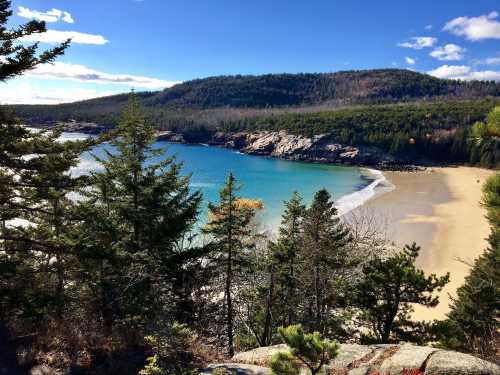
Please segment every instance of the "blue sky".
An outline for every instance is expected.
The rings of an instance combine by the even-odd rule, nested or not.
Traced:
[[[377,1],[373,0],[266,0],[210,0],[12,0],[14,15],[11,20],[13,26],[34,18],[46,20],[49,33],[35,37],[44,49],[69,36],[73,36],[73,45],[55,65],[41,67],[28,75],[0,85],[0,103],[58,103],[135,90],[157,90],[185,80],[223,74],[256,74],[286,72],[331,72],[341,70],[395,67],[425,72],[444,78],[500,80],[500,3],[496,0]]]

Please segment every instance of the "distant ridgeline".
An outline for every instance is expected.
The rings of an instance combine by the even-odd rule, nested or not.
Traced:
[[[481,142],[474,142],[471,137],[471,128],[476,121],[484,121],[488,112],[496,105],[500,105],[500,84],[493,82],[468,82],[444,80],[408,70],[386,69],[381,70],[354,71],[325,74],[274,74],[258,76],[223,76],[189,81],[159,92],[149,92],[137,94],[149,117],[161,129],[182,133],[187,142],[204,142],[217,131],[285,130],[292,133],[307,135],[330,134],[343,144],[376,146],[387,152],[416,161],[424,161],[469,163],[490,167],[500,167],[500,141],[496,138]],[[43,105],[13,106],[23,120],[36,125],[66,121],[92,122],[107,126],[114,125],[128,98],[126,94],[73,103],[50,106]]]

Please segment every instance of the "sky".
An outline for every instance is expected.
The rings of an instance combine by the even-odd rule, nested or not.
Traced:
[[[9,21],[11,28],[37,18],[46,21],[48,32],[19,42],[28,44],[37,41],[41,49],[49,48],[71,36],[73,45],[54,64],[41,66],[24,76],[0,84],[0,103],[18,103],[55,104],[126,92],[160,90],[183,81],[217,75],[318,72],[380,68],[410,69],[443,78],[500,80],[500,0],[490,0],[232,0],[12,0],[13,15]]]

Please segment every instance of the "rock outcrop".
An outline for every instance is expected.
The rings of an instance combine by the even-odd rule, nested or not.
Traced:
[[[500,367],[494,364],[466,354],[427,347],[415,346],[410,344],[396,345],[374,345],[368,346],[353,344],[342,344],[338,356],[327,365],[327,373],[353,375],[368,375],[375,373],[397,375],[403,374],[403,369],[412,370],[419,369],[423,375],[500,375]],[[227,369],[234,368],[246,374],[258,374],[265,374],[270,359],[275,353],[288,350],[285,344],[259,348],[253,350],[236,354],[232,359],[232,363],[213,365],[206,369],[205,373],[210,373],[215,367],[222,367]]]
[[[178,143],[200,143],[237,150],[243,153],[253,155],[268,156],[287,160],[320,163],[328,163],[344,165],[371,166],[386,170],[405,170],[410,171],[423,169],[410,164],[403,158],[397,158],[376,147],[370,146],[341,144],[333,137],[329,135],[320,135],[309,137],[302,135],[291,134],[285,131],[226,132],[220,132],[198,134],[194,137],[167,130],[158,132],[156,136],[159,141]],[[49,129],[59,125],[67,132],[79,132],[89,134],[97,134],[109,130],[109,127],[99,125],[92,123],[71,121],[67,122],[48,122],[36,125],[36,127]]]
[[[46,121],[42,123],[30,123],[28,126],[41,129],[49,129],[60,128],[64,131],[69,132],[74,132],[95,135],[103,133],[110,130],[112,126],[99,125],[99,124],[91,122],[85,122],[79,121],[71,120],[66,122],[56,121]]]
[[[252,155],[269,156],[288,160],[353,165],[392,165],[399,162],[394,157],[374,147],[343,145],[337,142],[329,136],[325,135],[316,136],[311,138],[301,135],[295,135],[282,131],[278,132],[270,131],[262,131],[250,133],[229,133],[217,132],[207,144],[239,150],[243,153]]]

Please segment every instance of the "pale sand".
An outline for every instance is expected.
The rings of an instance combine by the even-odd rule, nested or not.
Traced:
[[[480,204],[482,184],[493,171],[466,167],[456,168],[436,168],[431,172],[409,173],[387,172],[386,177],[395,185],[395,189],[368,202],[365,207],[378,215],[386,216],[387,222],[388,236],[400,244],[415,242],[422,247],[417,264],[428,273],[443,275],[450,271],[450,282],[440,294],[440,304],[433,309],[417,306],[414,317],[423,320],[443,319],[449,310],[450,295],[454,296],[457,288],[462,285],[465,277],[469,271],[469,266],[460,261],[460,259],[470,263],[480,255],[487,246],[486,239],[489,233],[489,227],[484,215],[484,211]]]

